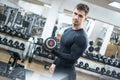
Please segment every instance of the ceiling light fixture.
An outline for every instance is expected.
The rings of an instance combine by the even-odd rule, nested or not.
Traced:
[[[107,4],[109,5],[120,9],[120,3],[114,1],[114,2]]]
[[[44,4],[45,7],[51,8],[51,6],[47,4]]]

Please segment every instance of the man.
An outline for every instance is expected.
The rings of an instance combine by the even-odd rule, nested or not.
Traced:
[[[85,4],[79,3],[75,8],[73,12],[72,19],[72,28],[70,28],[66,30],[65,31],[61,38],[60,43],[60,47],[59,51],[54,50],[50,51],[52,53],[58,57],[51,66],[49,70],[51,70],[49,71],[54,74],[53,75],[54,80],[76,80],[76,77],[75,64],[78,58],[80,57],[87,47],[88,39],[87,41],[87,36],[85,32],[82,27],[83,22],[87,19],[87,15],[89,11],[89,7]]]

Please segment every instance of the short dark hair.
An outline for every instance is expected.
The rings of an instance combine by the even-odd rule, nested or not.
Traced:
[[[89,9],[88,5],[82,3],[78,3],[80,4],[77,4],[75,8],[78,10],[82,10],[85,11],[85,15],[87,15],[89,11]]]

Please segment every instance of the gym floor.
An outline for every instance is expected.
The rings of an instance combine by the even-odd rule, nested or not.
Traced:
[[[44,69],[44,65],[47,64],[49,64],[43,61],[33,60],[33,62],[32,63],[28,63],[28,62],[27,58],[24,62],[25,63],[21,63],[21,61],[18,61],[19,64],[24,65],[25,69],[30,70],[28,71],[32,71],[31,72],[27,74],[31,74],[27,77],[26,76],[26,80],[49,80],[52,75],[53,74],[50,74],[49,70]],[[88,74],[85,73],[81,71],[77,70],[77,80],[111,80],[109,79],[105,79],[98,77]],[[1,50],[0,48],[0,61],[3,62],[7,63],[9,59],[10,56],[8,52],[4,50]],[[7,80],[9,79],[4,79],[0,78],[0,80]],[[42,77],[41,79],[41,76],[44,76],[44,78]]]

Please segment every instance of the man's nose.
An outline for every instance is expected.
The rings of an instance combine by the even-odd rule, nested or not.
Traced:
[[[75,15],[75,19],[78,19],[78,15]]]

